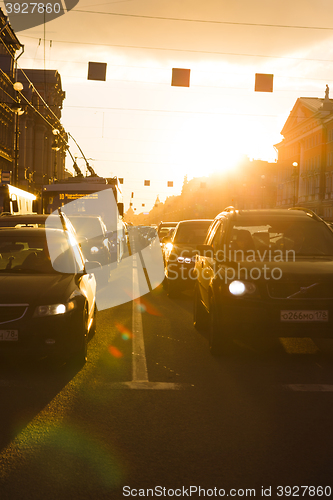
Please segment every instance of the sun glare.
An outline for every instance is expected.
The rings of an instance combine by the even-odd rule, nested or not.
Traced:
[[[226,171],[234,169],[246,152],[241,139],[242,135],[239,131],[235,132],[234,127],[228,128],[228,126],[224,125],[219,115],[203,115],[198,118],[186,120],[178,130],[171,145],[170,159],[170,163],[175,172],[180,173],[187,174],[191,177],[199,177],[213,173]]]

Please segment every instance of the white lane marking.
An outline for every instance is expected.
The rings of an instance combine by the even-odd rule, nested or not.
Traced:
[[[289,385],[284,385],[284,387],[291,391],[306,392],[333,392],[333,385],[325,384],[287,384]]]
[[[188,387],[194,387],[193,384],[167,383],[167,382],[132,381],[130,382],[111,383],[108,386],[113,389],[127,389],[160,390],[180,390],[184,389]]]
[[[145,351],[143,332],[142,317],[138,300],[133,300],[132,313],[132,331],[133,335],[132,342],[132,382],[116,383],[111,385],[115,388],[145,389],[170,390],[178,390],[181,386],[181,384],[174,383],[154,382],[149,382]],[[138,267],[138,260],[135,254],[133,265],[133,297],[140,297],[138,274],[137,265]]]
[[[148,375],[143,334],[142,318],[140,310],[138,306],[139,304],[137,300],[133,300],[132,313],[132,329],[133,337],[132,346],[133,350],[132,355],[132,382],[142,381],[143,382],[148,382]],[[137,265],[137,260],[135,255],[133,266],[133,297],[140,297],[138,278]]]
[[[285,338],[280,336],[279,341],[288,355],[289,354],[314,354],[320,351],[317,346],[310,337],[295,337],[297,338],[289,337]]]

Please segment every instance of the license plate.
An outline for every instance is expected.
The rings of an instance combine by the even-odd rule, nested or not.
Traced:
[[[18,330],[0,330],[0,341],[17,341],[18,339]]]
[[[280,318],[281,322],[328,322],[328,310],[280,310]]]

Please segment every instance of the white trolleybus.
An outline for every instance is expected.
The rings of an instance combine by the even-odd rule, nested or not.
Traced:
[[[36,196],[33,194],[18,188],[9,184],[0,184],[0,215],[31,214],[36,212]]]
[[[96,176],[83,177],[78,176],[65,179],[63,179],[48,185],[44,185],[42,189],[42,210],[44,214],[49,214],[63,207],[63,211],[69,216],[81,215],[82,217],[87,216],[97,216],[101,218],[105,225],[108,232],[110,241],[115,253],[114,260],[120,262],[126,249],[126,242],[125,227],[122,221],[123,213],[123,200],[121,191],[119,187],[117,178],[104,178]],[[109,190],[108,195],[103,197],[102,191]],[[112,190],[113,196],[109,196],[110,190]]]

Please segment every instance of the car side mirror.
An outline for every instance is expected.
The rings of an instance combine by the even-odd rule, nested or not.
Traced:
[[[214,250],[212,246],[211,245],[199,244],[201,245],[197,245],[197,250],[200,256],[209,257],[209,258],[213,258],[214,254]]]
[[[85,264],[85,270],[87,274],[93,273],[95,271],[93,270],[99,269],[102,267],[100,263],[96,261],[86,261]]]

